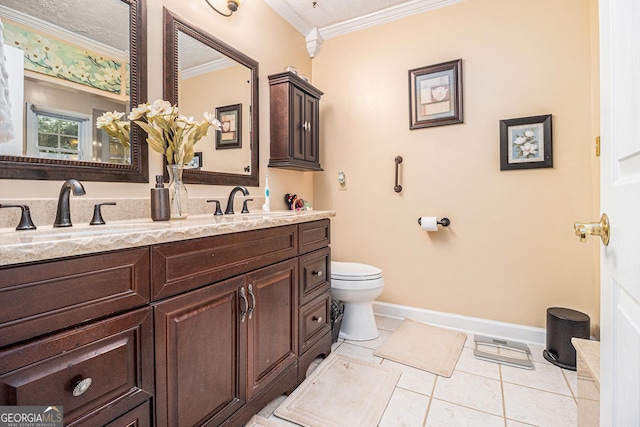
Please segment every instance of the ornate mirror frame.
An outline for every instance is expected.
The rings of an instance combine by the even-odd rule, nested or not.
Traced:
[[[213,36],[188,23],[167,9],[163,7],[165,20],[164,35],[164,99],[170,102],[174,105],[178,103],[179,70],[178,57],[178,31],[185,34],[221,53],[248,68],[251,74],[251,118],[250,128],[251,166],[249,175],[185,169],[183,173],[183,180],[187,183],[218,185],[241,185],[259,187],[259,90],[258,77],[259,73],[258,62]],[[165,169],[165,179],[169,178]],[[166,166],[166,157],[164,161]]]
[[[131,165],[121,164],[66,160],[0,155],[0,179],[8,179],[63,180],[71,178],[90,181],[131,182],[149,182],[148,159],[148,145],[145,141],[144,132],[137,126],[132,126],[131,145]],[[141,103],[146,102],[147,94],[146,17],[146,0],[120,0],[130,6],[130,104],[134,107]]]

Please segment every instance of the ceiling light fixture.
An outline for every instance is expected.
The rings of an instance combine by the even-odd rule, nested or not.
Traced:
[[[240,5],[241,1],[242,0],[227,0],[227,7],[230,13],[226,14],[221,12],[208,1],[210,0],[205,0],[208,5],[215,11],[219,14],[226,17],[230,17],[233,13],[237,11]]]

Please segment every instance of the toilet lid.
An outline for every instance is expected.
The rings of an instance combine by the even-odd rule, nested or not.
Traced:
[[[331,261],[331,277],[335,279],[344,280],[374,280],[382,277],[382,271],[375,267],[366,264],[347,262]]]

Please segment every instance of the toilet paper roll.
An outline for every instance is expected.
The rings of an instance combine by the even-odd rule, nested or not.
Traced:
[[[429,216],[425,216],[421,217],[419,222],[420,222],[421,229],[425,231],[436,231],[438,230],[437,217]]]

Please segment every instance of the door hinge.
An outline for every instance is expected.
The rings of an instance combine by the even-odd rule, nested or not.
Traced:
[[[595,154],[598,158],[600,156],[601,150],[600,136],[597,136],[596,139],[595,150]]]

